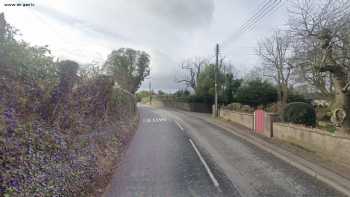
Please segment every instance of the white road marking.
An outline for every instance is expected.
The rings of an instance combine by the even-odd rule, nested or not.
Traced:
[[[184,131],[184,129],[175,119],[174,123],[175,122],[180,129],[180,130]]]
[[[215,187],[219,187],[219,183],[218,182],[214,176],[212,172],[205,161],[202,156],[198,150],[196,146],[190,138],[189,140],[190,142],[198,156],[206,169],[206,170],[210,177]]]
[[[167,122],[167,119],[166,118],[158,117],[154,117],[152,118],[147,118],[143,119],[143,122],[148,123],[156,123],[163,122]]]

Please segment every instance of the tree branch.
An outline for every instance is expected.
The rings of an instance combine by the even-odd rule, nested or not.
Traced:
[[[347,82],[347,84],[345,86],[342,90],[344,93],[350,92],[350,82]]]

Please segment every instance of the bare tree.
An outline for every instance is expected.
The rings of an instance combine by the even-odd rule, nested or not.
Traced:
[[[302,84],[311,86],[319,96],[321,96],[326,99],[329,100],[333,99],[334,95],[333,75],[330,73],[322,72],[318,69],[322,63],[322,57],[319,55],[322,53],[318,53],[316,48],[312,47],[312,51],[308,51],[308,49],[303,49],[303,46],[296,44],[295,47],[295,51],[296,73],[296,81]]]
[[[292,41],[290,36],[288,33],[280,31],[276,31],[272,36],[259,43],[259,46],[257,51],[259,56],[262,58],[263,64],[264,75],[273,79],[277,84],[278,96],[279,106],[279,110],[283,109],[287,103],[288,99],[288,87],[289,87],[293,70],[293,66],[291,62],[292,53],[291,49],[292,49],[291,45]]]
[[[322,4],[317,4],[317,6],[311,3],[311,1],[303,1],[295,1],[293,6],[290,12],[292,16],[290,21],[291,31],[293,37],[296,42],[293,42],[293,44],[295,55],[295,62],[297,66],[296,70],[298,76],[297,81],[302,83],[307,84],[314,88],[319,95],[322,96],[328,100],[333,99],[334,95],[334,91],[333,76],[331,73],[321,72],[319,68],[320,68],[323,63],[323,58],[322,49],[320,46],[320,40],[314,36],[310,36],[315,28],[312,24],[312,28],[309,23],[317,20],[309,18],[311,15],[315,15],[315,7],[318,7]]]
[[[324,0],[318,1],[305,0],[301,1],[296,1],[290,12],[292,16],[290,22],[290,27],[300,46],[307,50],[305,50],[304,56],[301,54],[304,64],[311,64],[307,60],[311,59],[306,55],[314,51],[318,57],[319,64],[312,65],[313,67],[322,73],[331,73],[334,86],[335,95],[333,101],[332,107],[334,112],[332,118],[336,124],[341,125],[343,128],[350,129],[350,86],[349,81],[350,59],[350,1],[342,0]]]
[[[183,61],[180,65],[181,69],[185,70],[186,72],[185,78],[177,81],[179,83],[185,83],[186,86],[191,87],[194,91],[196,88],[199,75],[202,70],[203,66],[209,63],[208,59],[197,57],[196,58]]]
[[[308,40],[306,44],[301,44],[298,42],[294,42],[294,59],[296,66],[296,81],[303,84],[309,85],[314,89],[317,94],[328,100],[332,99],[334,95],[333,75],[325,72],[321,72],[319,68],[322,64],[322,51],[317,47],[317,43],[313,40]]]

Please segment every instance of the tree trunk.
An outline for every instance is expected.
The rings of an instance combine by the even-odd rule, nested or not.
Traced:
[[[345,95],[344,98],[344,109],[346,113],[346,116],[342,126],[343,126],[344,129],[349,133],[350,133],[350,95]]]
[[[281,105],[283,111],[286,106],[288,102],[288,89],[287,85],[283,85],[282,88],[282,93],[281,91],[282,95],[282,96],[281,100],[282,98]]]
[[[336,72],[334,75],[334,80],[333,80],[335,92],[335,97],[333,107],[333,109],[340,108],[344,110],[346,114],[346,116],[344,121],[342,124],[342,128],[347,131],[350,131],[350,94],[347,92],[343,92],[342,88],[343,89],[345,87],[346,83],[346,76],[344,72]]]
[[[282,93],[282,89],[280,85],[278,85],[277,88],[277,101],[278,111],[280,114],[281,116],[282,114],[283,109],[282,106],[282,96],[283,98]]]
[[[282,115],[283,111],[286,106],[288,102],[288,87],[285,85],[279,85],[278,88],[278,110],[281,115]]]

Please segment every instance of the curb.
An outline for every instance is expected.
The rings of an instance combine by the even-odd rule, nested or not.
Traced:
[[[300,157],[293,154],[285,150],[270,144],[265,141],[250,135],[246,136],[236,129],[229,126],[223,126],[217,122],[211,121],[201,117],[197,117],[208,123],[219,127],[226,131],[231,133],[240,138],[258,147],[263,150],[268,152],[280,159],[295,167],[309,175],[329,185],[340,192],[350,197],[350,180],[347,179],[327,169],[317,165]]]

